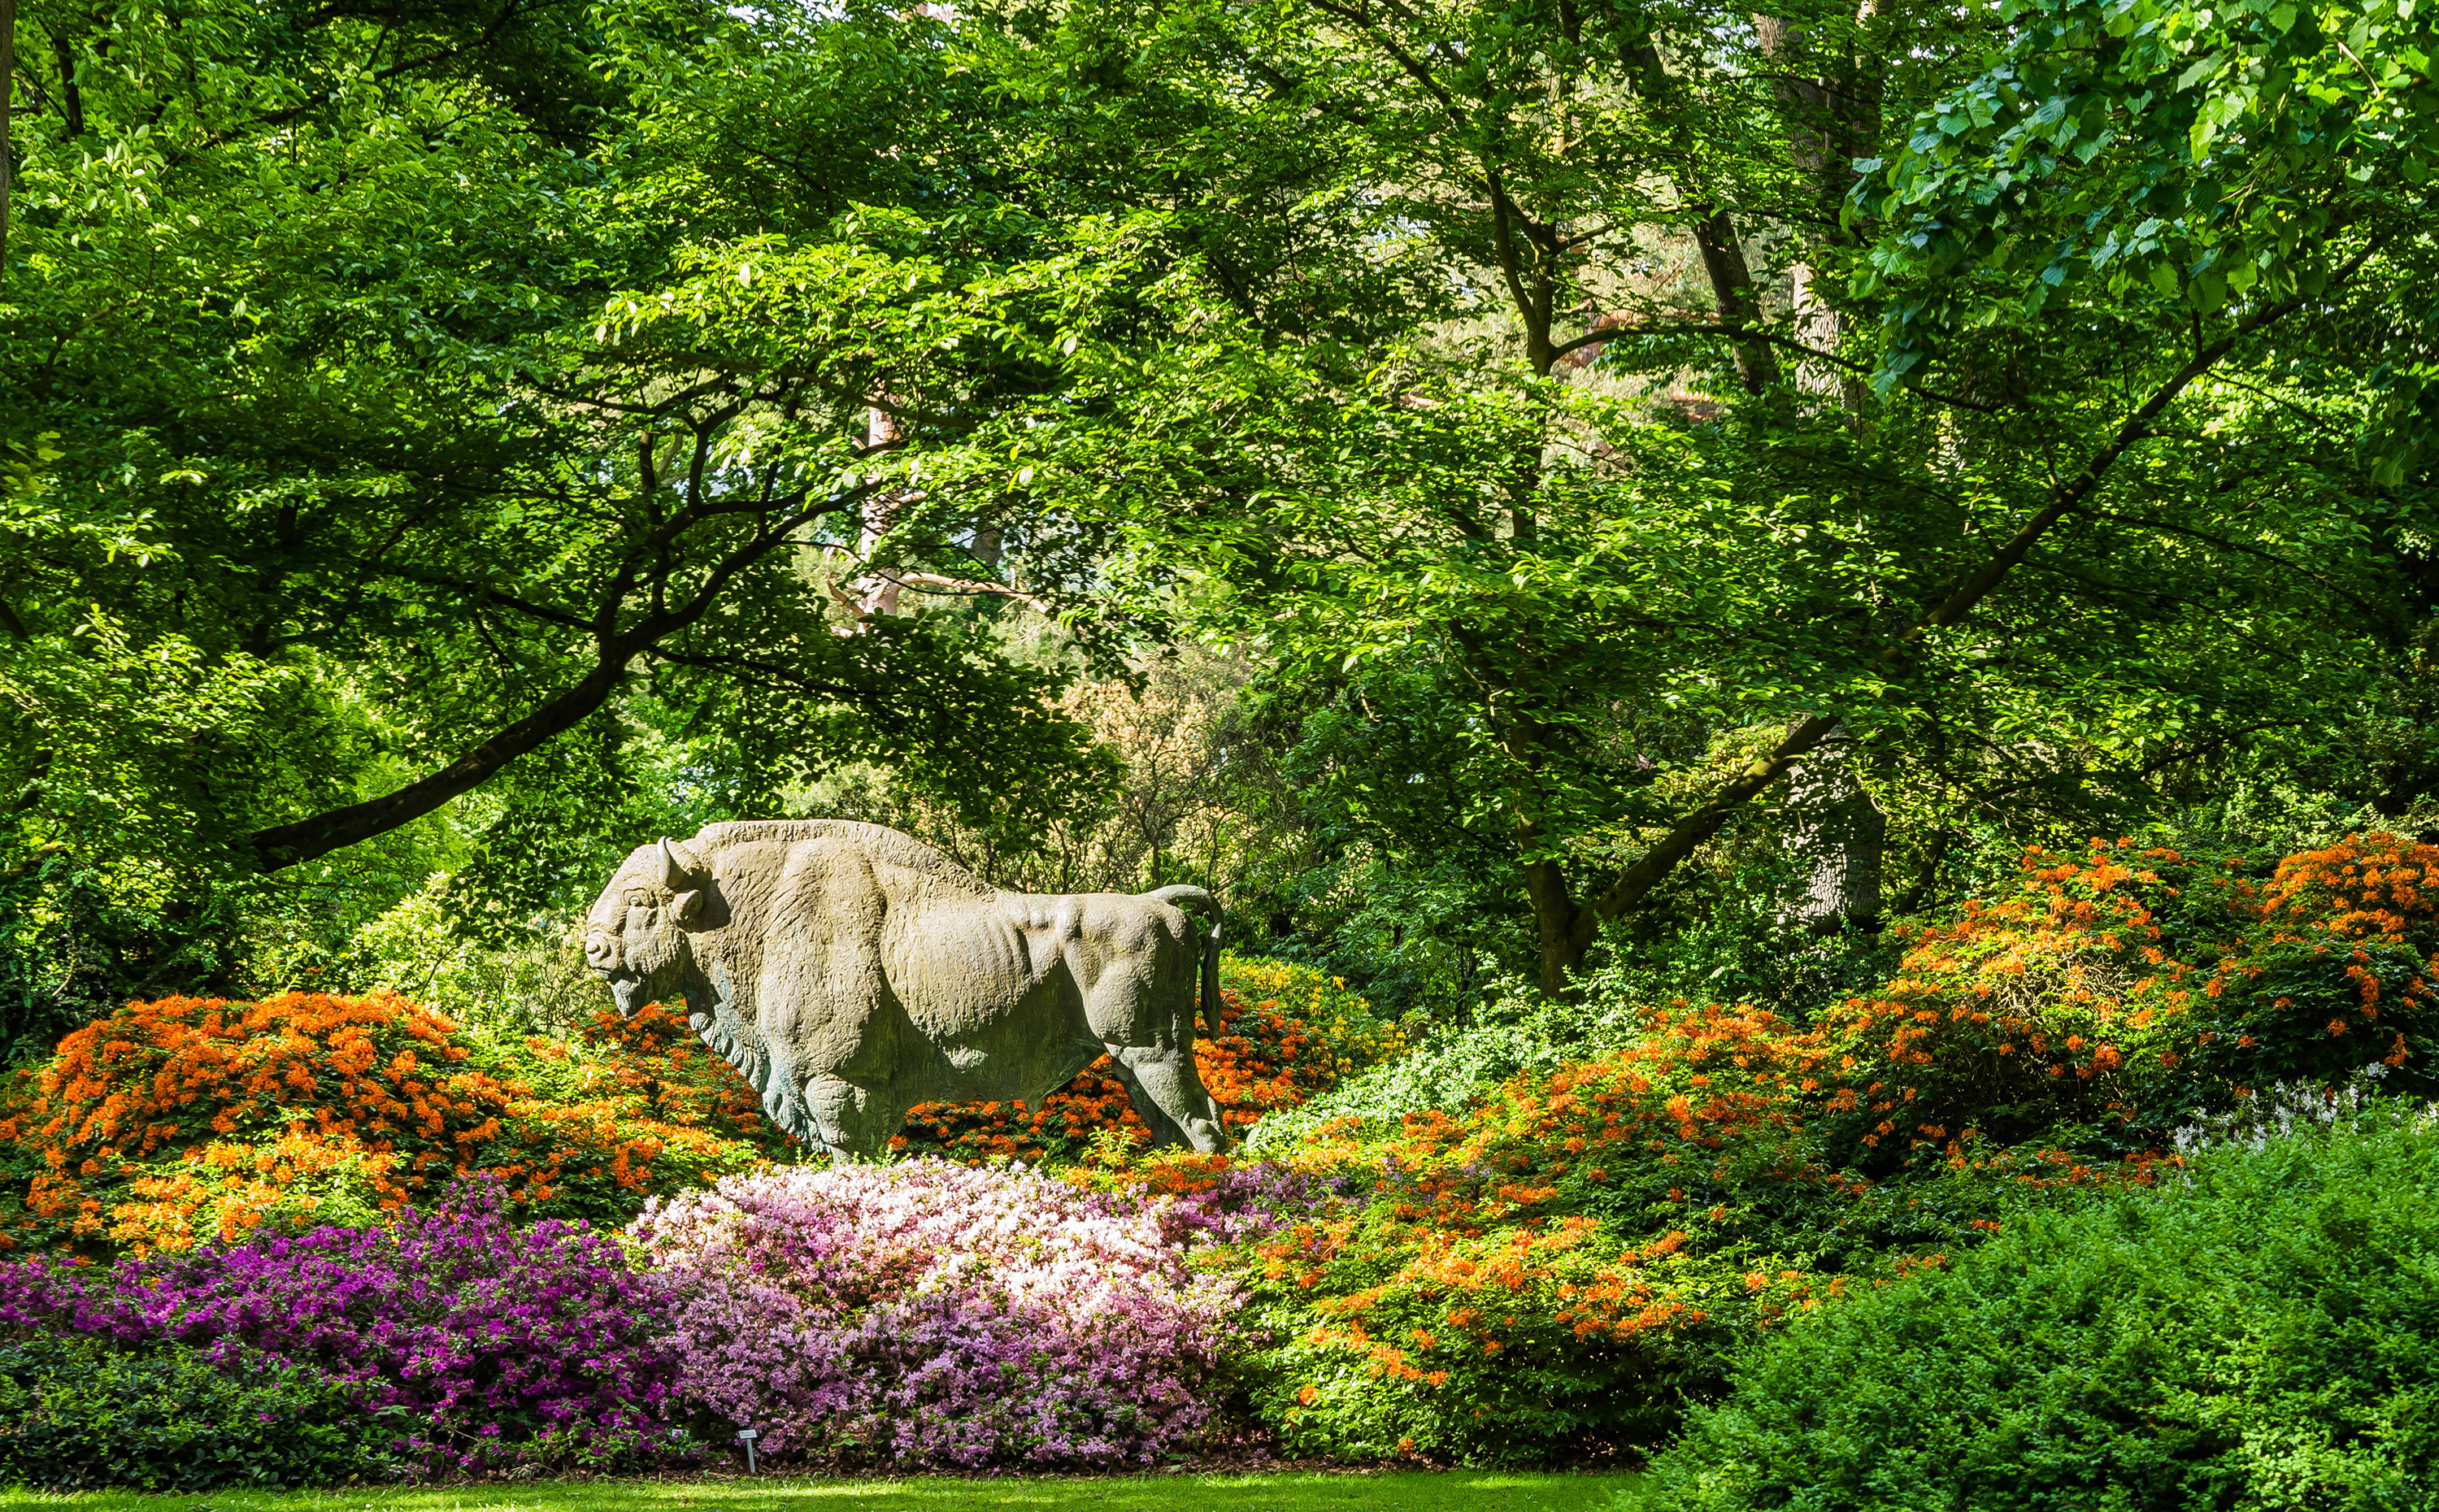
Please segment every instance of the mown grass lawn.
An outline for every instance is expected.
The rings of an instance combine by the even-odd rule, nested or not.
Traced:
[[[989,1512],[993,1509],[1088,1509],[1093,1512],[1593,1512],[1635,1480],[1626,1474],[1430,1472],[1233,1474],[1095,1478],[961,1480],[932,1478],[880,1481],[773,1477],[721,1482],[591,1482],[292,1493],[71,1494],[0,1489],[0,1512],[73,1507],[80,1512]]]

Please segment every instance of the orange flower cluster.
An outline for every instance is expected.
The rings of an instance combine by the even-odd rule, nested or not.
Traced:
[[[2280,863],[2261,902],[2260,915],[2271,931],[2353,941],[2378,940],[2404,942],[2439,926],[2439,846],[2412,845],[2384,833],[2349,839],[2335,846],[2290,855]]]
[[[1353,1356],[1371,1378],[1415,1382],[1461,1360],[1596,1348],[1667,1350],[1703,1327],[1721,1307],[1741,1318],[1774,1318],[1808,1297],[1811,1279],[1796,1272],[1736,1277],[1685,1263],[1688,1227],[1639,1241],[1595,1214],[1679,1209],[1686,1226],[1718,1232],[1730,1216],[1710,1195],[1768,1181],[1830,1184],[1803,1142],[1805,1091],[1828,1052],[1812,1037],[1754,1008],[1673,1006],[1654,1014],[1634,1046],[1541,1076],[1521,1076],[1461,1118],[1435,1112],[1406,1116],[1390,1138],[1351,1119],[1327,1126],[1291,1161],[1316,1172],[1378,1178],[1371,1199],[1358,1214],[1288,1230],[1258,1250],[1258,1280],[1327,1322],[1302,1336],[1307,1350]]]
[[[1994,904],[1969,904],[1959,923],[1921,931],[1897,977],[1873,997],[1853,999],[1824,1015],[1819,1026],[1839,1054],[1828,1112],[1848,1115],[1859,1144],[1902,1157],[1932,1148],[1954,1164],[1978,1138],[2013,1142],[2065,1121],[2122,1128],[2136,1146],[2203,1107],[2277,1081],[2335,1082],[2376,1061],[2402,1086],[2431,1083],[2429,1041],[2439,1014],[2439,849],[2377,834],[2285,859],[2265,886],[2247,878],[2238,859],[2199,863],[2169,850],[2094,841],[2082,858],[2031,852],[2017,888]]]
[[[910,1112],[904,1132],[890,1141],[893,1148],[970,1162],[1006,1157],[1031,1163],[1049,1156],[1078,1155],[1095,1132],[1122,1130],[1142,1145],[1151,1137],[1105,1057],[1031,1109],[1024,1101],[920,1105]],[[1241,1130],[1270,1111],[1298,1105],[1336,1082],[1348,1063],[1335,1037],[1272,1001],[1248,1004],[1234,987],[1222,987],[1218,1036],[1197,1039],[1194,1055],[1202,1083],[1221,1109],[1224,1122]],[[1162,1178],[1184,1182],[1182,1173]]]
[[[1391,1452],[1388,1424],[1437,1452],[1483,1453],[1486,1443],[1579,1430],[1605,1410],[1589,1399],[1595,1383],[1696,1371],[1717,1331],[1764,1326],[1843,1292],[1848,1276],[1743,1258],[1810,1252],[1868,1277],[1932,1264],[1997,1228],[2001,1190],[2147,1184],[2178,1123],[2288,1071],[2333,1079],[2371,1062],[2401,1077],[2419,1060],[2439,966],[2439,850],[2376,836],[2287,860],[2265,882],[2239,862],[2200,862],[2119,841],[2070,857],[2033,852],[2015,889],[1918,936],[1892,982],[1800,1027],[1751,1007],[1676,1004],[1649,1009],[1629,1048],[1509,1083],[1465,1113],[1329,1124],[1285,1158],[1307,1170],[1358,1183],[1359,1200],[1272,1236],[1245,1260],[1266,1325],[1288,1342],[1268,1354],[1257,1396],[1291,1446]],[[1888,1180],[1911,1164],[1943,1195],[1925,1211],[1925,1185]]]
[[[392,995],[287,994],[254,1004],[182,997],[137,1004],[66,1036],[50,1063],[14,1082],[0,1128],[26,1184],[0,1204],[8,1244],[85,1243],[175,1251],[205,1238],[233,1238],[264,1220],[369,1219],[471,1174],[503,1177],[517,1199],[547,1211],[638,1203],[649,1191],[750,1161],[739,1098],[759,1117],[749,1088],[668,1014],[647,1008],[632,1024],[596,1024],[592,1039],[502,1047],[467,1035],[448,1017]]]
[[[570,1041],[527,1040],[521,1098],[488,1171],[507,1180],[517,1200],[541,1208],[555,1204],[591,1217],[624,1218],[647,1196],[742,1167],[754,1158],[779,1156],[794,1147],[764,1115],[758,1095],[737,1071],[703,1044],[676,1012],[650,1004],[625,1020],[604,1008]]]
[[[1595,1425],[1612,1440],[1645,1433],[1629,1420],[1649,1399],[1639,1384],[1700,1367],[1718,1330],[1766,1323],[1811,1302],[1819,1278],[1799,1271],[1754,1272],[1709,1257],[1733,1243],[1731,1213],[1716,1193],[1772,1178],[1827,1187],[1802,1146],[1801,1087],[1823,1055],[1813,1039],[1754,1010],[1674,1007],[1656,1014],[1635,1046],[1545,1076],[1521,1076],[1466,1114],[1411,1114],[1390,1129],[1351,1119],[1326,1125],[1288,1159],[1299,1167],[1369,1187],[1358,1201],[1275,1234],[1246,1258],[1261,1323],[1289,1341],[1267,1357],[1268,1380],[1256,1395],[1294,1447],[1386,1453],[1386,1424],[1437,1454],[1498,1457],[1510,1445],[1527,1458]]]
[[[1629,1047],[1542,1075],[1520,1076],[1463,1113],[1329,1124],[1285,1158],[1356,1186],[1356,1200],[1270,1237],[1244,1259],[1263,1325],[1286,1341],[1261,1360],[1255,1396],[1293,1448],[1386,1453],[1409,1439],[1436,1453],[1495,1456],[1507,1442],[1543,1452],[1625,1401],[1654,1399],[1653,1380],[1698,1379],[1715,1335],[1770,1325],[1869,1280],[1932,1265],[1998,1228],[2008,1192],[2148,1183],[2181,1121],[2285,1076],[2335,1080],[2371,1062],[2398,1078],[2422,1064],[2439,943],[2439,851],[2377,835],[2288,859],[2270,876],[2231,859],[2204,863],[2123,840],[2071,856],[2031,852],[2014,888],[1917,935],[1894,980],[1800,1026],[1750,1007],[1676,1004],[1647,1009]],[[1822,1255],[1824,1270],[1753,1262],[1771,1254]],[[1605,1424],[1613,1443],[1647,1430]]]
[[[497,1133],[516,1090],[479,1071],[469,1071],[452,1021],[400,999],[291,994],[255,1005],[178,997],[135,1005],[68,1035],[37,1079],[37,1094],[0,1125],[0,1138],[37,1147],[42,1165],[30,1183],[25,1204],[34,1218],[61,1222],[77,1236],[120,1238],[131,1224],[144,1231],[189,1218],[205,1207],[214,1172],[276,1187],[353,1164],[380,1207],[394,1208],[435,1181],[452,1179]],[[258,1162],[257,1146],[279,1151]],[[134,1200],[109,1201],[121,1188]]]

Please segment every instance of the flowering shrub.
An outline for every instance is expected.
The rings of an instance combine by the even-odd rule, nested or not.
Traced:
[[[1922,930],[1898,976],[1874,996],[1852,999],[1822,1016],[1825,1111],[1873,1166],[1926,1151],[1953,1162],[1978,1142],[2031,1139],[2067,1123],[2100,1127],[2122,1150],[2156,1146],[2177,1123],[2277,1081],[2336,1082],[2370,1064],[2398,1086],[2439,1091],[2431,1042],[2439,1013],[2439,849],[2376,835],[2286,858],[2266,884],[2245,877],[2241,862],[2195,863],[2171,850],[2096,842],[2081,858],[2031,851],[2017,886],[1992,904],[1969,903],[1958,923]]]
[[[1340,1119],[1277,1158],[1303,1173],[1332,1178],[1335,1193],[1238,1252],[1234,1271],[1249,1287],[1245,1331],[1261,1341],[1241,1364],[1256,1407],[1292,1450],[1344,1456],[1415,1455],[1473,1462],[1524,1462],[1660,1442],[1672,1433],[1684,1402],[1721,1386],[1730,1351],[1854,1286],[1875,1287],[1998,1230],[2004,1215],[2056,1191],[2145,1183],[2150,1165],[2039,1148],[1979,1148],[1900,1184],[1878,1183],[1839,1159],[1864,1147],[1840,1140],[1823,1112],[1836,1053],[1823,1039],[1754,1009],[1673,1006],[1647,1011],[1642,1036],[1628,1048],[1548,1073],[1520,1075],[1459,1116],[1430,1111],[1389,1122]]]
[[[144,1252],[234,1240],[260,1223],[365,1222],[478,1172],[506,1179],[515,1199],[538,1213],[624,1220],[645,1195],[739,1168],[780,1143],[741,1077],[700,1044],[675,1017],[654,1006],[623,1023],[607,1012],[576,1041],[496,1044],[401,998],[291,994],[254,1004],[179,998],[138,1004],[68,1035],[48,1065],[16,1079],[0,1130],[26,1180],[8,1238],[22,1243],[97,1239]]]
[[[549,1220],[520,1226],[510,1221],[496,1183],[463,1185],[432,1211],[402,1210],[385,1226],[259,1236],[232,1246],[95,1269],[34,1259],[0,1265],[0,1323],[98,1336],[123,1345],[192,1344],[210,1361],[237,1374],[262,1355],[350,1385],[365,1408],[391,1418],[400,1452],[432,1469],[465,1470],[532,1462],[597,1464],[651,1456],[668,1443],[658,1425],[677,1374],[673,1359],[656,1343],[668,1312],[663,1290],[632,1271],[615,1241],[580,1224]]]
[[[516,1197],[534,1211],[623,1224],[648,1196],[683,1189],[746,1167],[755,1159],[789,1156],[798,1147],[764,1115],[760,1098],[739,1073],[700,1040],[680,1013],[650,1004],[625,1019],[604,1007],[571,1041],[526,1039],[511,1062],[523,1093],[490,1167],[510,1182]]]
[[[1271,1112],[1297,1105],[1353,1073],[1403,1053],[1406,1041],[1399,1028],[1377,1018],[1363,1000],[1309,967],[1223,956],[1220,1032],[1195,1041],[1196,1063],[1203,1084],[1222,1110],[1222,1122],[1241,1130]],[[1076,1157],[1099,1130],[1120,1130],[1146,1143],[1150,1136],[1104,1057],[1033,1109],[1021,1102],[918,1105],[891,1147],[970,1162],[1007,1156],[1025,1161]]]
[[[1220,1219],[1085,1192],[1020,1166],[966,1167],[934,1159],[885,1166],[770,1169],[650,1204],[630,1230],[635,1248],[676,1293],[668,1343],[682,1364],[681,1390],[731,1425],[758,1428],[765,1454],[823,1464],[943,1468],[1141,1465],[1202,1433],[1214,1415],[1203,1381],[1216,1363],[1232,1290],[1186,1265],[1186,1245]]]
[[[1564,1450],[1657,1440],[1673,1425],[1677,1400],[1717,1379],[1720,1351],[1736,1332],[1772,1321],[1811,1299],[1817,1279],[1806,1269],[1738,1264],[1728,1208],[1711,1204],[1709,1189],[1774,1181],[1822,1184],[1780,1081],[1802,1064],[1801,1042],[1764,1015],[1712,1011],[1656,1019],[1636,1048],[1545,1076],[1519,1076],[1464,1116],[1421,1112],[1386,1125],[1340,1120],[1283,1158],[1299,1169],[1334,1173],[1353,1196],[1274,1234],[1246,1254],[1250,1325],[1268,1337],[1247,1365],[1256,1406],[1295,1450],[1356,1456],[1412,1454],[1479,1461],[1536,1461]],[[1733,1075],[1715,1078],[1704,1071],[1713,1056]]]
[[[1950,924],[1920,930],[1895,980],[1798,1026],[1747,1006],[1646,1005],[1626,1049],[1512,1079],[1467,1111],[1324,1123],[1273,1152],[1295,1168],[1338,1176],[1348,1192],[1248,1252],[1249,1326],[1269,1335],[1248,1366],[1256,1403],[1292,1448],[1341,1454],[1416,1453],[1482,1460],[1540,1458],[1561,1447],[1665,1437],[1682,1396],[1719,1382],[1727,1346],[1849,1287],[1874,1288],[1980,1241],[2045,1192],[2148,1185],[2180,1123],[2277,1080],[2335,1081],[2368,1064],[2394,1083],[2427,1087],[2439,918],[2439,850],[2376,836],[2286,859],[2265,881],[2236,863],[2096,843],[2082,858],[2031,853],[2019,885]]]
[[[140,1255],[111,1272],[40,1265],[0,1269],[0,1320],[129,1343],[255,1351],[324,1372],[399,1416],[407,1450],[436,1466],[648,1455],[668,1418],[690,1411],[703,1431],[753,1425],[783,1460],[899,1468],[1141,1464],[1210,1430],[1221,1394],[1241,1387],[1291,1450],[1511,1462],[1654,1442],[1673,1433],[1682,1404],[1722,1384],[1729,1352],[1824,1300],[1941,1268],[2056,1192],[2150,1184],[2180,1130],[2278,1084],[2309,1090],[2359,1074],[2427,1093],[2439,959],[2439,849],[2372,835],[2262,866],[2096,841],[2081,855],[2032,852],[2013,886],[1913,934],[1894,978],[1798,1025],[1746,1005],[1611,1004],[1624,1047],[1569,1063],[1534,1059],[1459,1111],[1340,1118],[1308,1108],[1270,1162],[1138,1149],[1142,1131],[1115,1081],[1095,1070],[1040,1107],[921,1108],[900,1147],[939,1154],[895,1166],[739,1171],[780,1144],[749,1090],[668,1013],[604,1019],[575,1040],[500,1044],[395,998],[136,1005],[68,1041],[0,1123],[24,1162],[27,1237],[117,1241]],[[1402,1040],[1339,987],[1301,969],[1231,961],[1219,1034],[1197,1047],[1204,1080],[1240,1129],[1402,1050]],[[531,1213],[624,1217],[651,1194],[629,1236],[653,1285],[614,1267],[597,1236],[549,1222],[516,1237],[499,1201]],[[501,1177],[490,1203],[427,1219],[407,1205],[481,1171]],[[1000,1158],[1066,1160],[1057,1180]],[[337,1215],[360,1227],[274,1235]]]
[[[1222,991],[1232,991],[1255,1009],[1294,1021],[1313,1042],[1299,1055],[1319,1075],[1333,1082],[1401,1055],[1408,1045],[1401,1027],[1378,1017],[1363,998],[1347,990],[1342,979],[1330,977],[1311,967],[1282,961],[1222,955]]]

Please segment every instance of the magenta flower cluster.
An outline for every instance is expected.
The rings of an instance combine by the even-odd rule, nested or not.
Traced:
[[[1021,1166],[969,1167],[928,1159],[897,1165],[778,1169],[728,1178],[714,1189],[652,1203],[629,1230],[638,1255],[671,1287],[673,1313],[667,1343],[679,1361],[681,1393],[737,1426],[758,1429],[762,1451],[785,1460],[900,1468],[1079,1467],[1149,1463],[1205,1431],[1216,1410],[1206,1389],[1236,1299],[1231,1284],[1197,1272],[1187,1261],[1196,1239],[1235,1221],[1226,1214],[1097,1197]]]
[[[0,1267],[0,1323],[70,1328],[132,1343],[183,1342],[239,1370],[251,1350],[311,1366],[356,1385],[366,1407],[397,1420],[401,1452],[428,1470],[470,1470],[520,1463],[596,1464],[655,1460],[666,1453],[677,1363],[664,1343],[671,1320],[666,1289],[629,1267],[615,1238],[571,1222],[512,1223],[490,1183],[463,1185],[432,1211],[401,1213],[391,1226],[269,1236],[169,1260],[130,1261],[98,1272],[34,1261]]]

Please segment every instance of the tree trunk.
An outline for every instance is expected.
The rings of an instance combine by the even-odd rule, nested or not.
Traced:
[[[5,287],[13,170],[12,144],[14,49],[16,24],[16,0],[0,0],[0,287]]]
[[[1741,385],[1750,393],[1762,393],[1778,381],[1778,364],[1770,345],[1753,330],[1762,316],[1760,294],[1728,209],[1718,204],[1710,187],[1681,179],[1676,187],[1685,206],[1723,329],[1728,332]],[[1636,93],[1667,117],[1669,128],[1688,163],[1697,159],[1695,131],[1676,79],[1668,72],[1655,38],[1647,36],[1623,49],[1624,60],[1636,71]]]
[[[847,598],[859,621],[896,614],[904,586],[896,574],[867,570],[848,586]],[[901,500],[894,491],[870,495],[863,503],[858,550],[868,570],[881,543],[894,524]],[[867,406],[867,447],[875,451],[899,438],[900,429],[896,418],[878,403]]]
[[[1536,919],[1539,985],[1543,994],[1555,998],[1566,995],[1596,933],[1578,930],[1583,908],[1574,899],[1559,862],[1545,859],[1525,863],[1522,871]]]
[[[1805,890],[1782,913],[1782,924],[1812,934],[1828,934],[1850,929],[1872,934],[1880,928],[1885,818],[1856,775],[1854,741],[1842,724],[1789,773],[1787,805],[1789,847],[1805,876]]]
[[[1803,78],[1793,74],[1805,52],[1806,32],[1783,20],[1756,14],[1754,19],[1761,52],[1781,67],[1772,86],[1788,117],[1790,166],[1812,189],[1816,213],[1825,224],[1834,223],[1838,209],[1856,179],[1851,160],[1876,137],[1880,117],[1880,102],[1870,59],[1859,65],[1852,55],[1833,61],[1835,77]],[[1835,354],[1841,340],[1841,316],[1820,293],[1816,269],[1800,260],[1788,266],[1794,340],[1815,352]],[[1860,412],[1865,400],[1861,382],[1854,373],[1815,358],[1798,357],[1793,372],[1797,386],[1807,392],[1836,397],[1849,413]]]
[[[1770,346],[1752,332],[1762,317],[1760,294],[1728,212],[1716,209],[1696,224],[1694,234],[1713,292],[1721,325],[1728,329],[1740,382],[1749,393],[1762,393],[1778,381],[1778,365]]]

